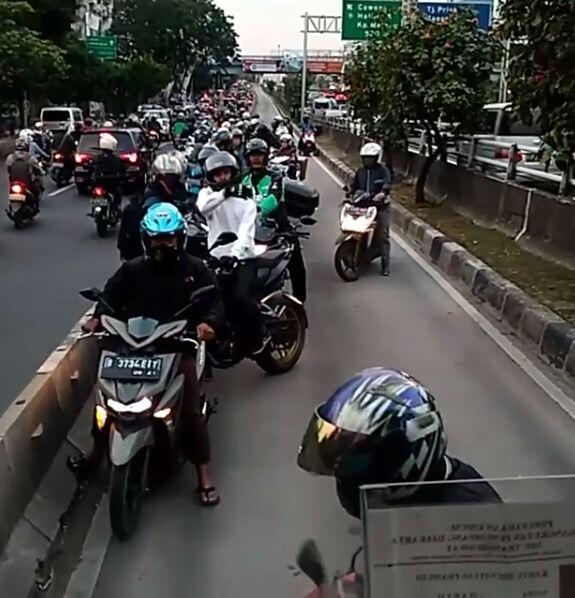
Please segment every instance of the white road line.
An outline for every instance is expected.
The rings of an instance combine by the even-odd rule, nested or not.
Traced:
[[[564,411],[575,421],[575,402],[565,393],[548,377],[516,346],[507,338],[461,294],[439,271],[430,264],[398,234],[392,232],[391,235],[394,242],[423,270],[443,289],[450,298],[456,302],[459,306],[545,393]],[[323,163],[316,159],[315,161],[334,182],[340,186],[344,185],[343,181],[332,172]]]
[[[75,186],[74,183],[73,183],[61,188],[48,194],[47,197],[53,197],[61,194],[71,189]]]

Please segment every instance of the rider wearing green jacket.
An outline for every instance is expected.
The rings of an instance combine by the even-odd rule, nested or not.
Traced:
[[[240,191],[241,197],[253,199],[257,203],[259,215],[263,219],[271,219],[275,221],[279,232],[289,231],[291,227],[283,198],[284,187],[282,175],[268,168],[269,148],[265,141],[255,137],[246,146],[245,154],[248,168],[248,172],[242,180]],[[306,277],[306,269],[299,241],[296,240],[288,269],[292,283],[293,295],[303,303],[306,299],[307,292]]]

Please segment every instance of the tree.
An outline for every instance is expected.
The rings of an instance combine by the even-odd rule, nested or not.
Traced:
[[[53,0],[28,0],[29,3],[33,10],[29,23],[32,28],[38,31],[42,38],[53,42],[59,45],[63,45],[70,31],[70,28],[75,18],[76,4],[76,0],[58,0],[58,3]]]
[[[514,45],[510,58],[508,81],[514,106],[525,122],[531,122],[533,111],[539,110],[538,122],[542,129],[545,142],[571,167],[575,150],[575,80],[573,76],[573,66],[575,59],[575,6],[572,1],[556,2],[551,3],[547,0],[506,0],[501,7],[498,35],[504,40],[521,40]]]
[[[351,88],[351,101],[355,114],[365,123],[368,133],[393,144],[406,139],[410,123],[421,126],[425,131],[427,142],[427,154],[416,184],[416,203],[425,202],[425,184],[432,165],[438,157],[447,158],[446,140],[439,127],[439,121],[455,123],[454,134],[473,131],[481,116],[481,108],[485,102],[496,46],[492,39],[478,28],[476,19],[471,11],[454,12],[446,21],[432,22],[416,11],[402,26],[395,28],[390,25],[389,16],[384,14],[380,18],[379,27],[365,46],[356,49],[346,78]]]
[[[0,0],[0,19],[4,26],[0,34],[0,95],[3,100],[23,102],[25,96],[43,92],[51,79],[64,76],[67,68],[62,50],[51,42],[43,39],[34,31],[23,25],[33,14],[31,7],[25,2],[13,2]]]
[[[232,23],[225,13],[210,0],[116,0],[114,11],[114,32],[121,37],[120,51],[122,56],[131,59],[144,54],[149,55],[155,62],[166,65],[170,70],[176,84],[191,70],[200,64],[225,63],[234,56],[237,50],[237,37]]]

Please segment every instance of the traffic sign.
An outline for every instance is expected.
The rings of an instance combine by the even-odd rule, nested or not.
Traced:
[[[368,39],[371,32],[377,29],[379,15],[381,11],[388,13],[391,25],[396,26],[401,25],[402,13],[402,4],[401,0],[343,0],[342,37],[343,40],[353,40],[360,41]]]
[[[434,21],[440,21],[445,19],[451,14],[456,11],[466,9],[470,9],[474,11],[478,20],[478,26],[482,29],[486,30],[491,26],[492,6],[489,2],[452,2],[420,2],[419,7],[423,14],[428,18]]]
[[[89,53],[94,56],[103,60],[113,60],[117,58],[117,38],[114,36],[90,36],[86,38],[87,49]]]

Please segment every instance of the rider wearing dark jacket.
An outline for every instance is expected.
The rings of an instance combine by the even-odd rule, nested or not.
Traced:
[[[283,179],[282,175],[267,168],[267,163],[269,155],[269,147],[262,139],[256,138],[247,143],[246,150],[246,158],[248,166],[248,171],[242,181],[240,194],[244,197],[252,199],[258,204],[258,211],[263,219],[269,218],[275,221],[278,232],[290,232],[291,227],[283,198]],[[302,302],[306,302],[307,294],[306,269],[300,244],[298,239],[294,239],[294,250],[288,267],[294,296]]]
[[[317,409],[303,438],[298,457],[298,465],[307,472],[335,477],[337,494],[341,505],[351,516],[360,517],[360,487],[368,484],[389,485],[380,495],[385,503],[396,506],[423,504],[435,505],[477,502],[502,502],[495,490],[472,466],[446,455],[447,442],[442,418],[431,392],[406,373],[377,366],[360,372],[335,391],[327,401]],[[427,484],[425,483],[457,480],[457,484]]]
[[[188,322],[201,341],[211,341],[223,328],[225,319],[221,297],[216,279],[203,262],[184,252],[185,222],[177,208],[171,204],[159,203],[150,209],[142,222],[142,243],[146,250],[146,255],[123,264],[108,281],[94,315],[83,327],[87,331],[93,332],[100,328],[100,317],[112,310],[115,317],[126,320],[132,317],[145,317],[152,318],[162,323],[172,321],[180,311],[187,307],[194,292],[211,286],[213,290],[188,313],[194,318]],[[209,469],[210,447],[206,421],[202,413],[194,354],[188,354],[184,346],[177,349],[182,353],[181,371],[184,376],[184,395],[182,404],[183,446],[186,456],[196,467],[199,482],[197,491],[202,505],[213,506],[219,502],[219,497],[214,487]],[[81,470],[100,456],[105,445],[103,435],[94,429],[95,443],[92,453],[87,461],[72,461],[72,467]]]
[[[388,195],[392,182],[390,173],[386,166],[379,161],[382,151],[382,147],[375,143],[367,143],[361,149],[360,154],[364,165],[356,171],[354,178],[350,186],[349,193],[352,197],[358,191],[363,191],[373,195],[375,199],[382,200],[378,206],[377,219],[377,229],[374,243],[380,242],[381,266],[381,276],[389,276],[390,256],[390,208]]]

